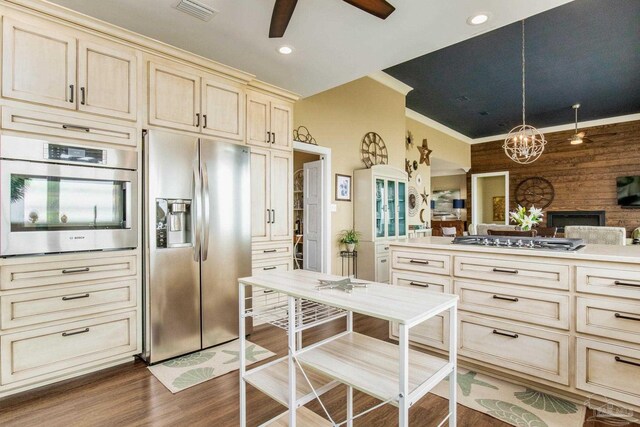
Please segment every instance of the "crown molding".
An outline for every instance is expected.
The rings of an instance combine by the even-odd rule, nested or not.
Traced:
[[[474,140],[436,121],[417,112],[406,107],[406,117],[412,119],[437,130],[450,136],[461,141],[469,144],[473,144]]]
[[[383,71],[377,71],[367,76],[370,78],[400,93],[405,96],[414,88],[393,77]]]
[[[640,120],[640,113],[627,115],[587,121],[578,123],[578,129],[581,130],[590,127],[600,126],[633,121]],[[575,129],[575,122],[571,122],[571,123],[538,129],[542,134],[571,130]],[[503,140],[507,137],[508,134],[502,134],[488,137],[472,139],[470,144],[475,144],[491,142]]]

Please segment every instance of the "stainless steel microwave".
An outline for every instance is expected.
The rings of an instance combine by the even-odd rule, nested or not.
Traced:
[[[138,246],[137,208],[138,204],[137,152],[127,150],[96,148],[55,143],[43,140],[2,135],[0,139],[0,200],[1,210],[0,233],[0,257],[20,255],[133,248]]]

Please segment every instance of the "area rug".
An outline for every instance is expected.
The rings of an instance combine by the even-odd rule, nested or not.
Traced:
[[[546,427],[582,427],[584,423],[586,407],[558,397],[499,379],[464,369],[459,368],[457,378],[457,399],[460,404],[488,415],[515,426]],[[448,379],[439,383],[431,392],[437,395],[449,399],[449,384]]]
[[[155,377],[168,389],[174,394],[201,383],[239,369],[239,339],[225,344],[172,359],[148,368]],[[276,355],[275,354],[249,341],[246,341],[245,359],[249,365]]]

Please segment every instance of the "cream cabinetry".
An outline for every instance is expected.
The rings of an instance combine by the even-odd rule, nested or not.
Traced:
[[[448,292],[447,284],[460,298],[459,334],[458,347],[460,360],[478,369],[535,382],[541,388],[584,398],[595,394],[635,410],[640,408],[640,328],[640,255],[634,247],[620,248],[613,258],[608,247],[591,246],[574,253],[453,246],[447,238],[431,238],[424,242],[391,242],[392,284],[399,287],[412,286],[440,292]],[[445,350],[442,340],[447,322],[420,325],[419,335],[409,337],[416,344],[435,351]],[[397,339],[397,326],[390,323],[390,336]]]
[[[292,150],[293,126],[293,110],[291,104],[282,101],[276,98],[254,91],[247,91],[247,143],[259,147],[268,147],[277,149],[288,150]]]
[[[236,140],[244,140],[245,114],[245,95],[241,84],[235,84],[231,81],[213,76],[196,69],[167,61],[151,60],[149,64],[149,124]]]
[[[3,97],[56,107],[135,121],[137,117],[137,53],[133,49],[101,39],[95,39],[73,31],[64,26],[33,18],[25,22],[4,16],[3,21],[3,54],[2,93]]]
[[[354,227],[361,235],[358,251],[359,264],[358,269],[359,278],[388,284],[391,260],[389,256],[389,243],[393,241],[407,236],[407,176],[405,172],[396,168],[386,165],[376,165],[368,169],[354,170]]]

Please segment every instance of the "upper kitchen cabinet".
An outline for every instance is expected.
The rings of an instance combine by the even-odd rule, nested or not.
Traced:
[[[76,61],[77,40],[65,31],[64,27],[43,21],[38,26],[16,21],[4,16],[3,23],[3,58],[2,93],[3,97],[11,98],[68,109],[75,109]]]
[[[149,124],[176,129],[194,132],[199,132],[200,126],[200,77],[194,73],[182,68],[167,66],[150,61],[149,66]]]
[[[244,90],[240,84],[234,84],[231,82],[222,82],[221,79],[204,78],[202,82],[202,133],[227,138],[239,140],[244,140],[245,120],[245,97]]]
[[[268,96],[257,92],[249,91],[247,95],[247,140],[248,144],[261,147],[267,147],[288,150],[292,150],[293,117],[291,105],[281,101],[277,98]]]
[[[137,115],[136,106],[137,55],[135,51],[131,50],[105,42],[96,43],[79,40],[78,66],[79,104],[78,109],[90,113],[105,115],[132,120],[136,120]]]
[[[61,25],[32,18],[26,23],[4,16],[3,29],[3,70],[2,93],[3,97],[56,107],[135,121],[137,116],[136,92],[137,60],[135,51],[119,44],[74,32]]]

